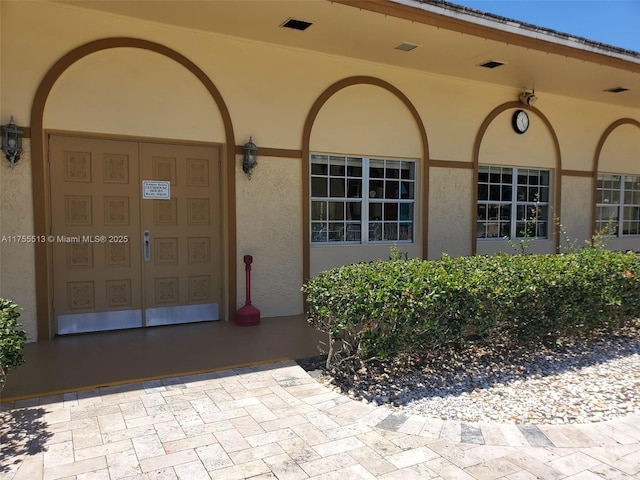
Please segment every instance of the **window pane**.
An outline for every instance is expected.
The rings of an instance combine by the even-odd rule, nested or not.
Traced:
[[[501,220],[510,222],[511,218],[511,205],[501,205],[500,210],[500,215],[499,217]]]
[[[328,192],[327,183],[327,178],[317,177],[312,177],[311,182],[311,193],[312,197],[326,197]]]
[[[382,220],[382,204],[380,203],[373,203],[369,205],[369,220]]]
[[[517,182],[518,180],[518,185],[527,185],[527,177],[526,170],[519,170],[518,173],[518,177]]]
[[[312,201],[311,218],[313,220],[327,220],[327,209],[326,202]]]
[[[375,159],[371,159],[370,162],[369,174],[371,178],[384,178],[384,160]]]
[[[538,187],[529,187],[528,192],[528,201],[531,202],[537,202],[541,199],[539,199],[539,194]]]
[[[549,188],[547,187],[540,187],[539,194],[540,196],[538,201],[546,203],[549,202]]]
[[[347,160],[347,176],[362,178],[362,159],[358,158],[353,158],[349,157]]]
[[[327,242],[327,235],[328,231],[325,224],[323,223],[312,222],[312,242]]]
[[[361,226],[358,222],[358,224],[347,223],[346,228],[346,241],[351,242],[355,241],[360,242],[361,240]]]
[[[329,202],[329,220],[344,220],[344,212],[345,206],[344,202]]]
[[[489,200],[494,201],[500,201],[501,197],[501,187],[498,185],[490,185],[489,190]]]
[[[361,220],[361,202],[346,202],[346,210],[347,220]]]
[[[395,199],[399,198],[399,182],[395,181],[386,181],[385,184],[385,198],[388,199]]]
[[[382,223],[380,222],[370,222],[369,225],[369,241],[381,241],[382,239]]]
[[[384,220],[388,221],[391,220],[398,220],[398,204],[394,203],[385,203],[384,206]]]
[[[339,242],[344,241],[345,237],[344,224],[342,223],[329,223],[328,241],[333,242],[331,241]]]
[[[412,162],[402,162],[401,178],[404,179],[414,180],[415,178],[415,164]]]
[[[400,223],[399,229],[398,240],[410,241],[413,240],[413,225],[412,223],[408,223],[402,222],[404,223]]]
[[[503,185],[501,188],[501,200],[504,201],[511,201],[512,199],[512,186],[510,185]]]
[[[536,223],[537,231],[536,236],[539,238],[547,238],[547,230],[548,222],[544,221],[539,221]]]
[[[484,184],[479,184],[478,187],[478,200],[481,201],[486,201],[490,199],[488,197],[489,193],[489,189],[488,185]]]
[[[401,187],[400,191],[402,200],[403,199],[413,199],[415,198],[414,193],[414,183],[412,182],[408,182],[404,181],[402,182],[401,183]]]
[[[347,196],[351,198],[360,198],[362,191],[362,179],[348,179],[347,182],[348,187]]]
[[[311,173],[314,175],[327,175],[328,171],[328,156],[320,155],[311,155]]]
[[[369,182],[369,190],[370,188],[369,197],[372,198],[377,198],[381,199],[384,195],[384,184],[382,180],[373,180]]]
[[[345,178],[330,178],[330,197],[345,197]]]
[[[483,220],[487,219],[487,206],[483,204],[477,206],[477,219],[479,220]]]
[[[398,227],[397,223],[386,223],[385,221],[384,226],[384,240],[390,241],[397,240],[398,238]]]
[[[550,184],[550,173],[547,171],[541,171],[540,174],[540,185],[549,186]]]
[[[386,160],[386,175],[385,173],[386,178],[400,179],[400,163],[399,161],[391,160]]]
[[[400,220],[413,220],[413,203],[403,203],[401,204],[400,205]]]
[[[487,183],[489,180],[489,171],[488,167],[482,166],[480,166],[478,172],[478,182],[482,182]]]
[[[344,160],[342,159],[340,163],[335,162],[330,165],[330,175],[333,176],[345,176],[346,171],[345,169]]]

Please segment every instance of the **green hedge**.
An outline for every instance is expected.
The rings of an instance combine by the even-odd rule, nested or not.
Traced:
[[[437,261],[405,260],[378,261],[344,266],[323,272],[303,286],[308,306],[308,322],[313,327],[330,335],[328,366],[355,371],[363,360],[394,358],[444,346],[464,344],[470,337],[483,341],[523,344],[539,342],[553,342],[557,338],[586,332],[594,328],[640,316],[640,255],[590,248],[577,253],[553,255],[501,255],[451,258],[446,256]]]
[[[24,359],[22,351],[27,337],[25,332],[19,328],[22,326],[18,323],[21,307],[9,300],[0,298],[0,392],[4,384],[6,375],[10,370],[15,368],[24,363]]]

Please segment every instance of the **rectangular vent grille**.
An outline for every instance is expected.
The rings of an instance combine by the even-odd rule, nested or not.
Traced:
[[[308,27],[312,25],[312,24],[313,23],[302,20],[291,18],[284,22],[281,26],[281,27],[294,29],[296,30],[303,31],[307,29]]]
[[[630,90],[628,88],[620,86],[616,87],[604,90],[605,92],[614,93],[619,93]]]
[[[398,50],[407,52],[412,50],[418,47],[417,45],[405,42],[404,42],[393,48]]]
[[[495,61],[488,61],[486,62],[481,64],[478,66],[490,69],[493,69],[501,66],[505,64],[503,62]]]

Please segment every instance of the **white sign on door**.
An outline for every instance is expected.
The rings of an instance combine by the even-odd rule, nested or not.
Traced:
[[[159,181],[143,180],[143,199],[170,199],[170,181]]]

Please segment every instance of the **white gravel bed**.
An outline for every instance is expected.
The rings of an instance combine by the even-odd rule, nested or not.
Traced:
[[[614,333],[602,332],[592,333],[589,338],[566,341],[553,349],[540,346],[535,349],[510,350],[500,346],[474,346],[461,352],[445,351],[431,352],[418,359],[411,366],[392,364],[372,366],[360,371],[356,378],[339,381],[325,375],[320,379],[357,399],[382,405],[395,411],[434,418],[470,422],[524,424],[557,424],[598,422],[640,412],[640,320]]]

